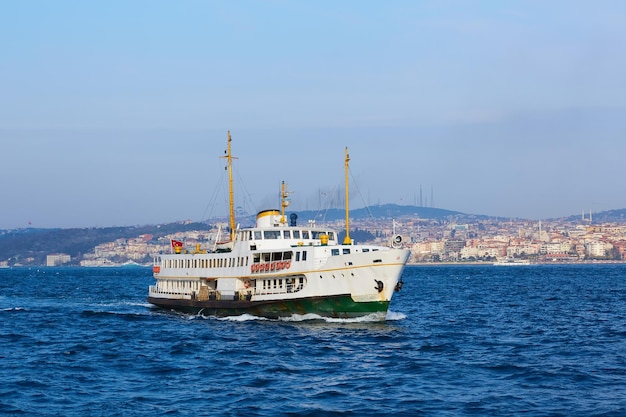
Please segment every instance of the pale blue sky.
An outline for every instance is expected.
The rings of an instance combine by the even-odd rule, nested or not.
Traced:
[[[276,206],[276,192],[282,179],[290,183],[294,210],[319,208],[318,191],[333,192],[343,183],[343,147],[350,148],[352,174],[361,195],[352,195],[351,207],[381,203],[413,204],[418,201],[420,184],[427,199],[433,187],[436,207],[469,213],[538,219],[626,207],[623,167],[626,156],[626,5],[624,1],[341,1],[98,1],[3,1],[0,16],[0,183],[1,189],[0,228],[35,227],[70,227],[150,224],[185,219],[202,220],[222,178],[227,129],[232,131],[237,173],[247,192],[238,191],[238,202],[251,210]],[[225,214],[224,197],[219,196],[211,214]]]

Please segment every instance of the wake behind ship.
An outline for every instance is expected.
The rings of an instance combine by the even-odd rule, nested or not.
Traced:
[[[315,226],[299,227],[293,215],[288,224],[285,214],[288,194],[283,183],[281,193],[280,209],[258,212],[254,228],[235,229],[232,190],[232,157],[230,149],[231,140],[229,131],[226,157],[228,162],[230,193],[230,240],[219,244],[213,251],[197,247],[192,251],[185,250],[180,242],[172,241],[176,253],[159,255],[155,260],[153,271],[156,283],[149,287],[148,301],[157,306],[192,313],[221,316],[248,314],[270,318],[288,317],[294,315],[316,314],[320,316],[346,318],[375,314],[384,319],[394,292],[401,286],[400,277],[409,256],[409,250],[385,246],[353,244],[349,236],[349,221],[346,208],[346,239],[340,244],[335,230]],[[346,194],[347,188],[348,153],[346,148]]]

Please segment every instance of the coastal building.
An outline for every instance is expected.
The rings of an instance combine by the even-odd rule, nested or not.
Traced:
[[[71,259],[70,255],[66,254],[62,254],[58,253],[60,254],[51,254],[47,255],[46,260],[46,266],[57,266],[69,263]]]
[[[602,257],[606,256],[607,247],[606,246],[605,242],[599,241],[593,241],[586,243],[586,251],[589,257]]]

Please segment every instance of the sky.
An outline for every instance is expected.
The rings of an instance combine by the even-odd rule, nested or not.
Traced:
[[[169,1],[149,0],[93,2],[60,0],[3,2],[0,23],[0,229],[31,227],[97,227],[143,225],[227,215],[223,153],[231,130],[237,205],[249,212],[278,207],[278,190],[282,180],[289,184],[292,210],[317,210],[338,202],[344,182],[344,153],[347,146],[350,154],[350,208],[389,203],[431,206],[468,213],[502,217],[540,219],[626,208],[624,161],[626,153],[626,2],[609,0],[413,1]]]

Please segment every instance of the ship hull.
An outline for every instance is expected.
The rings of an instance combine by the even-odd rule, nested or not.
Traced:
[[[312,297],[282,300],[247,301],[233,300],[223,300],[217,301],[213,300],[203,301],[179,299],[170,299],[154,297],[148,297],[148,302],[159,307],[194,314],[200,314],[208,316],[237,316],[245,314],[273,319],[296,315],[315,314],[323,317],[340,318],[353,318],[376,314],[380,314],[384,320],[390,301],[383,301],[355,302],[349,294],[319,297]]]

